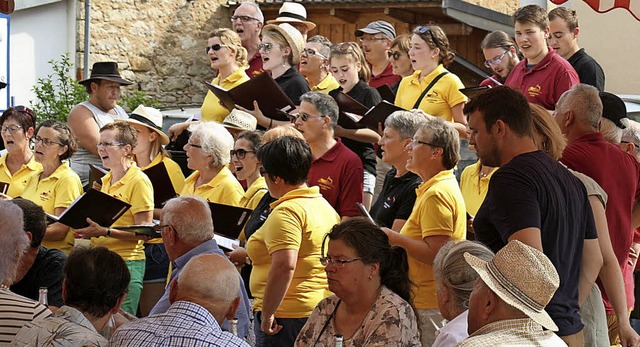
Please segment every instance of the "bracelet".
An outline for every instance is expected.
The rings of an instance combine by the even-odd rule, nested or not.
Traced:
[[[272,127],[273,119],[270,119],[270,121],[268,129],[271,129]]]
[[[106,228],[106,237],[110,237],[111,233],[111,229],[110,228]]]

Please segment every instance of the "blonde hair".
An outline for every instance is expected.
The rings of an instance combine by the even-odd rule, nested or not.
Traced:
[[[248,64],[248,54],[246,49],[242,45],[241,40],[237,33],[230,29],[224,28],[219,28],[212,32],[209,36],[209,38],[218,37],[223,44],[236,51],[235,58],[236,63],[240,67],[246,67]]]
[[[263,36],[267,36],[277,43],[281,48],[281,49],[288,48],[290,49],[290,53],[286,56],[284,60],[291,66],[297,65],[295,63],[296,57],[294,57],[294,50],[286,39],[284,35],[272,27],[268,27],[262,31]]]
[[[608,142],[618,145],[620,144],[622,140],[623,130],[616,125],[610,120],[604,117],[602,117],[600,121],[599,132],[602,133],[604,139]]]
[[[304,140],[303,135],[292,125],[286,124],[288,125],[283,125],[275,127],[269,130],[264,133],[262,138],[263,144],[265,144],[274,140],[281,137],[287,136],[299,138]]]
[[[354,42],[345,42],[338,44],[332,46],[330,55],[329,62],[336,56],[346,56],[350,57],[350,61],[355,64],[360,62],[361,68],[358,74],[359,79],[368,84],[372,74],[364,54],[358,44]]]
[[[559,160],[566,145],[566,139],[562,133],[560,128],[549,112],[546,109],[539,105],[530,103],[532,117],[533,133],[534,142],[537,148],[545,152],[555,160]]]

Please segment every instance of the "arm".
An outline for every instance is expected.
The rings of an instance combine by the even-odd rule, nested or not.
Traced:
[[[283,328],[276,323],[274,316],[275,312],[281,303],[288,289],[293,277],[294,272],[296,268],[296,263],[298,255],[298,251],[293,249],[282,249],[271,254],[272,262],[265,287],[263,302],[262,319],[261,330],[267,334],[276,334]]]
[[[132,232],[123,231],[116,229],[101,226],[87,217],[87,221],[90,225],[88,227],[76,230],[76,237],[84,238],[88,239],[94,237],[107,236],[109,228],[109,237],[118,239],[129,240],[149,240],[150,237],[143,235],[139,235]],[[134,214],[134,222],[136,225],[141,224],[152,224],[152,219],[153,211],[144,211]]]
[[[98,155],[97,147],[96,145],[99,140],[99,128],[90,110],[85,107],[80,105],[76,105],[69,114],[67,122],[77,138],[79,146],[89,151],[95,155]]]
[[[467,123],[466,118],[463,113],[464,102],[458,104],[451,108],[453,119],[453,124],[454,128],[459,132],[460,139],[467,139]]]
[[[639,227],[640,227],[640,200],[636,200],[632,211],[632,228],[635,229]]]
[[[190,121],[192,122],[187,122],[177,123],[170,126],[167,132],[167,135],[171,141],[173,141],[177,139],[180,134],[184,131],[188,129],[188,128],[191,124],[198,123],[195,121]]]
[[[433,263],[436,255],[444,243],[451,241],[451,237],[442,235],[430,236],[425,237],[421,240],[417,240],[394,231],[388,228],[381,228],[388,235],[390,243],[393,245],[397,245],[405,249],[408,255],[424,263],[429,264]]]
[[[348,138],[357,141],[365,143],[377,143],[380,139],[380,135],[374,131],[370,129],[366,128],[360,129],[346,129],[338,125],[335,128],[335,136]]]
[[[401,232],[400,231],[406,222],[406,219],[395,219],[393,222],[391,229],[394,231],[399,232]]]
[[[43,240],[46,241],[59,241],[63,240],[66,236],[68,231],[69,231],[69,227],[63,224],[57,222],[51,224],[47,226],[45,234]],[[59,215],[67,209],[62,207],[55,207],[54,214],[57,216],[61,216]]]
[[[585,239],[583,244],[582,263],[578,284],[579,296],[579,305],[582,305],[586,300],[594,284],[599,272],[601,272],[603,262],[603,258],[598,241],[597,239]],[[623,287],[622,286],[624,292],[624,285]]]
[[[540,229],[539,228],[529,227],[530,228],[525,228],[518,231],[509,236],[508,241],[517,240],[521,241],[521,242],[539,250],[539,251],[543,252]]]

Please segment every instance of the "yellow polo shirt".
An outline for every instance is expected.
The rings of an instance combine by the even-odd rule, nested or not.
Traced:
[[[480,178],[479,176],[481,165],[480,160],[474,164],[470,165],[463,170],[460,181],[460,188],[464,199],[467,212],[471,215],[475,216],[486,196],[488,189],[490,178],[496,169],[494,168],[488,176]]]
[[[241,207],[240,201],[244,195],[244,191],[242,187],[230,170],[225,166],[211,181],[196,188],[195,185],[200,174],[196,169],[190,176],[186,178],[184,186],[180,194],[182,196],[197,196],[207,200],[209,202],[217,203]]]
[[[23,198],[30,200],[42,207],[45,212],[51,214],[55,214],[55,208],[66,208],[78,197],[83,194],[83,188],[79,176],[72,170],[67,162],[63,162],[52,174],[45,178],[41,179],[39,174],[32,175],[22,195]],[[59,241],[43,241],[42,243],[45,247],[58,249],[68,254],[71,252],[74,242],[74,232],[69,230],[65,238]]]
[[[249,186],[241,199],[239,203],[240,206],[253,210],[268,191],[267,185],[264,177],[260,177]]]
[[[7,191],[7,195],[13,198],[21,196],[29,181],[32,175],[37,174],[39,175],[42,171],[42,165],[34,160],[36,159],[33,155],[28,163],[22,165],[22,166],[15,174],[11,174],[7,165],[6,166],[7,153],[0,158],[0,182],[9,183],[9,186]]]
[[[276,318],[296,318],[309,317],[318,302],[329,295],[326,273],[319,260],[321,256],[321,244],[324,237],[334,225],[340,222],[340,217],[319,192],[319,186],[304,188],[292,190],[271,204],[272,211],[263,225],[249,239],[246,246],[247,252],[253,264],[250,280],[250,286],[254,299],[254,311],[261,311],[267,278],[271,269],[271,254],[277,251],[285,249],[298,250],[298,256],[292,281],[287,290],[282,302],[275,313]]]
[[[318,91],[327,94],[331,91],[338,88],[340,86],[338,82],[335,78],[330,72],[322,81],[312,88],[310,89],[313,91]]]
[[[427,181],[420,184],[416,191],[416,200],[411,215],[399,233],[413,239],[420,240],[430,236],[449,236],[454,240],[464,240],[466,236],[466,211],[463,198],[452,170],[443,170]],[[426,264],[409,255],[408,259],[409,271],[409,277],[414,284],[414,306],[419,309],[432,308],[438,308],[436,293],[437,289],[433,274],[432,264]]]
[[[219,99],[210,91],[208,91],[201,107],[201,121],[214,121],[222,124],[224,118],[232,111],[227,109],[219,103]],[[223,80],[221,82],[219,76],[213,79],[211,83],[219,86],[228,90],[249,80],[244,68],[240,68]]]
[[[114,223],[112,227],[117,229],[118,226],[135,225],[134,216],[137,212],[153,211],[154,207],[153,190],[152,184],[148,178],[134,162],[121,179],[112,184],[112,172],[107,173],[102,179],[102,186],[101,191],[130,204],[131,208],[126,212]],[[123,240],[106,237],[92,238],[92,245],[97,246],[104,246],[122,256],[124,260],[145,260],[143,240]]]
[[[463,102],[465,102],[469,99],[458,89],[465,88],[459,77],[449,72],[441,78],[430,90],[422,100],[418,108],[433,116],[439,117],[453,123],[453,117],[451,112],[451,108]],[[410,76],[404,77],[399,84],[398,91],[396,95],[395,104],[400,107],[411,110],[421,94],[436,76],[448,70],[446,70],[441,63],[436,69],[422,79],[420,79],[420,70],[416,71]]]

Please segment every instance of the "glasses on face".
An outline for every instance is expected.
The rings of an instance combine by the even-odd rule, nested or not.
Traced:
[[[328,257],[321,257],[320,259],[320,263],[324,266],[329,266],[327,265],[331,264],[336,267],[341,268],[342,268],[347,264],[360,260],[362,260],[361,258],[345,259],[335,259]]]
[[[165,228],[175,228],[171,225],[169,224],[165,224],[163,225],[154,225],[153,228],[156,231],[162,232]]]
[[[62,143],[53,141],[53,140],[47,138],[43,138],[39,136],[36,136],[35,138],[35,142],[36,146],[39,142],[42,142],[44,146],[48,146],[47,147],[51,146],[55,144],[62,146],[64,146]]]
[[[266,169],[262,166],[260,166],[259,169],[260,174],[263,176],[265,176],[267,173]]]
[[[412,146],[414,146],[414,147],[420,144],[425,145],[432,147],[439,147],[441,146],[437,146],[431,143],[426,142],[415,139],[412,139],[411,142]]]
[[[315,116],[308,115],[303,113],[299,113],[297,114],[289,115],[290,118],[292,123],[296,122],[299,117],[301,120],[306,122],[308,120],[314,118],[321,118],[325,117],[325,115]]]
[[[208,54],[210,50],[213,50],[215,52],[219,51],[220,49],[224,47],[228,47],[227,45],[219,44],[213,44],[215,45],[207,46],[205,48],[205,54]]]
[[[429,26],[418,26],[415,32],[422,35],[426,34],[428,32],[434,45],[437,47],[435,48],[441,48],[438,42],[438,41]]]
[[[324,59],[327,59],[327,57],[316,51],[312,49],[309,49],[305,48],[304,50],[303,48],[302,54],[308,56],[318,55],[320,57]]]
[[[199,148],[201,149],[203,147],[200,145],[194,144],[190,142],[186,142],[188,143],[186,145],[190,147]]]
[[[275,46],[271,43],[260,43],[258,46],[258,51],[263,51],[266,53],[267,53]]]
[[[117,142],[113,141],[115,142],[99,142],[97,143],[97,147],[110,147],[121,146],[125,146],[126,144],[121,142]]]
[[[366,37],[362,36],[357,39],[362,43],[375,41],[379,41],[388,40],[388,38],[384,37]]]
[[[259,21],[259,19],[253,17],[247,16],[237,16],[235,15],[230,17],[230,21],[233,22],[234,22],[239,19],[240,21],[244,23],[249,22],[255,20],[255,21]]]
[[[392,59],[396,61],[398,60],[403,56],[403,52],[399,51],[389,51],[387,52],[389,59]]]
[[[234,155],[240,160],[244,159],[246,157],[247,153],[255,153],[255,151],[247,150],[241,148],[236,150],[231,150],[230,153],[231,156],[235,156]]]
[[[484,61],[484,65],[488,68],[491,68],[491,66],[496,65],[502,61],[504,57],[508,52],[508,51],[509,50],[505,51],[499,56],[493,59]]]
[[[13,135],[20,129],[22,129],[22,127],[18,125],[10,125],[12,126],[8,126],[2,127],[1,132],[4,133],[8,132],[12,135]]]

